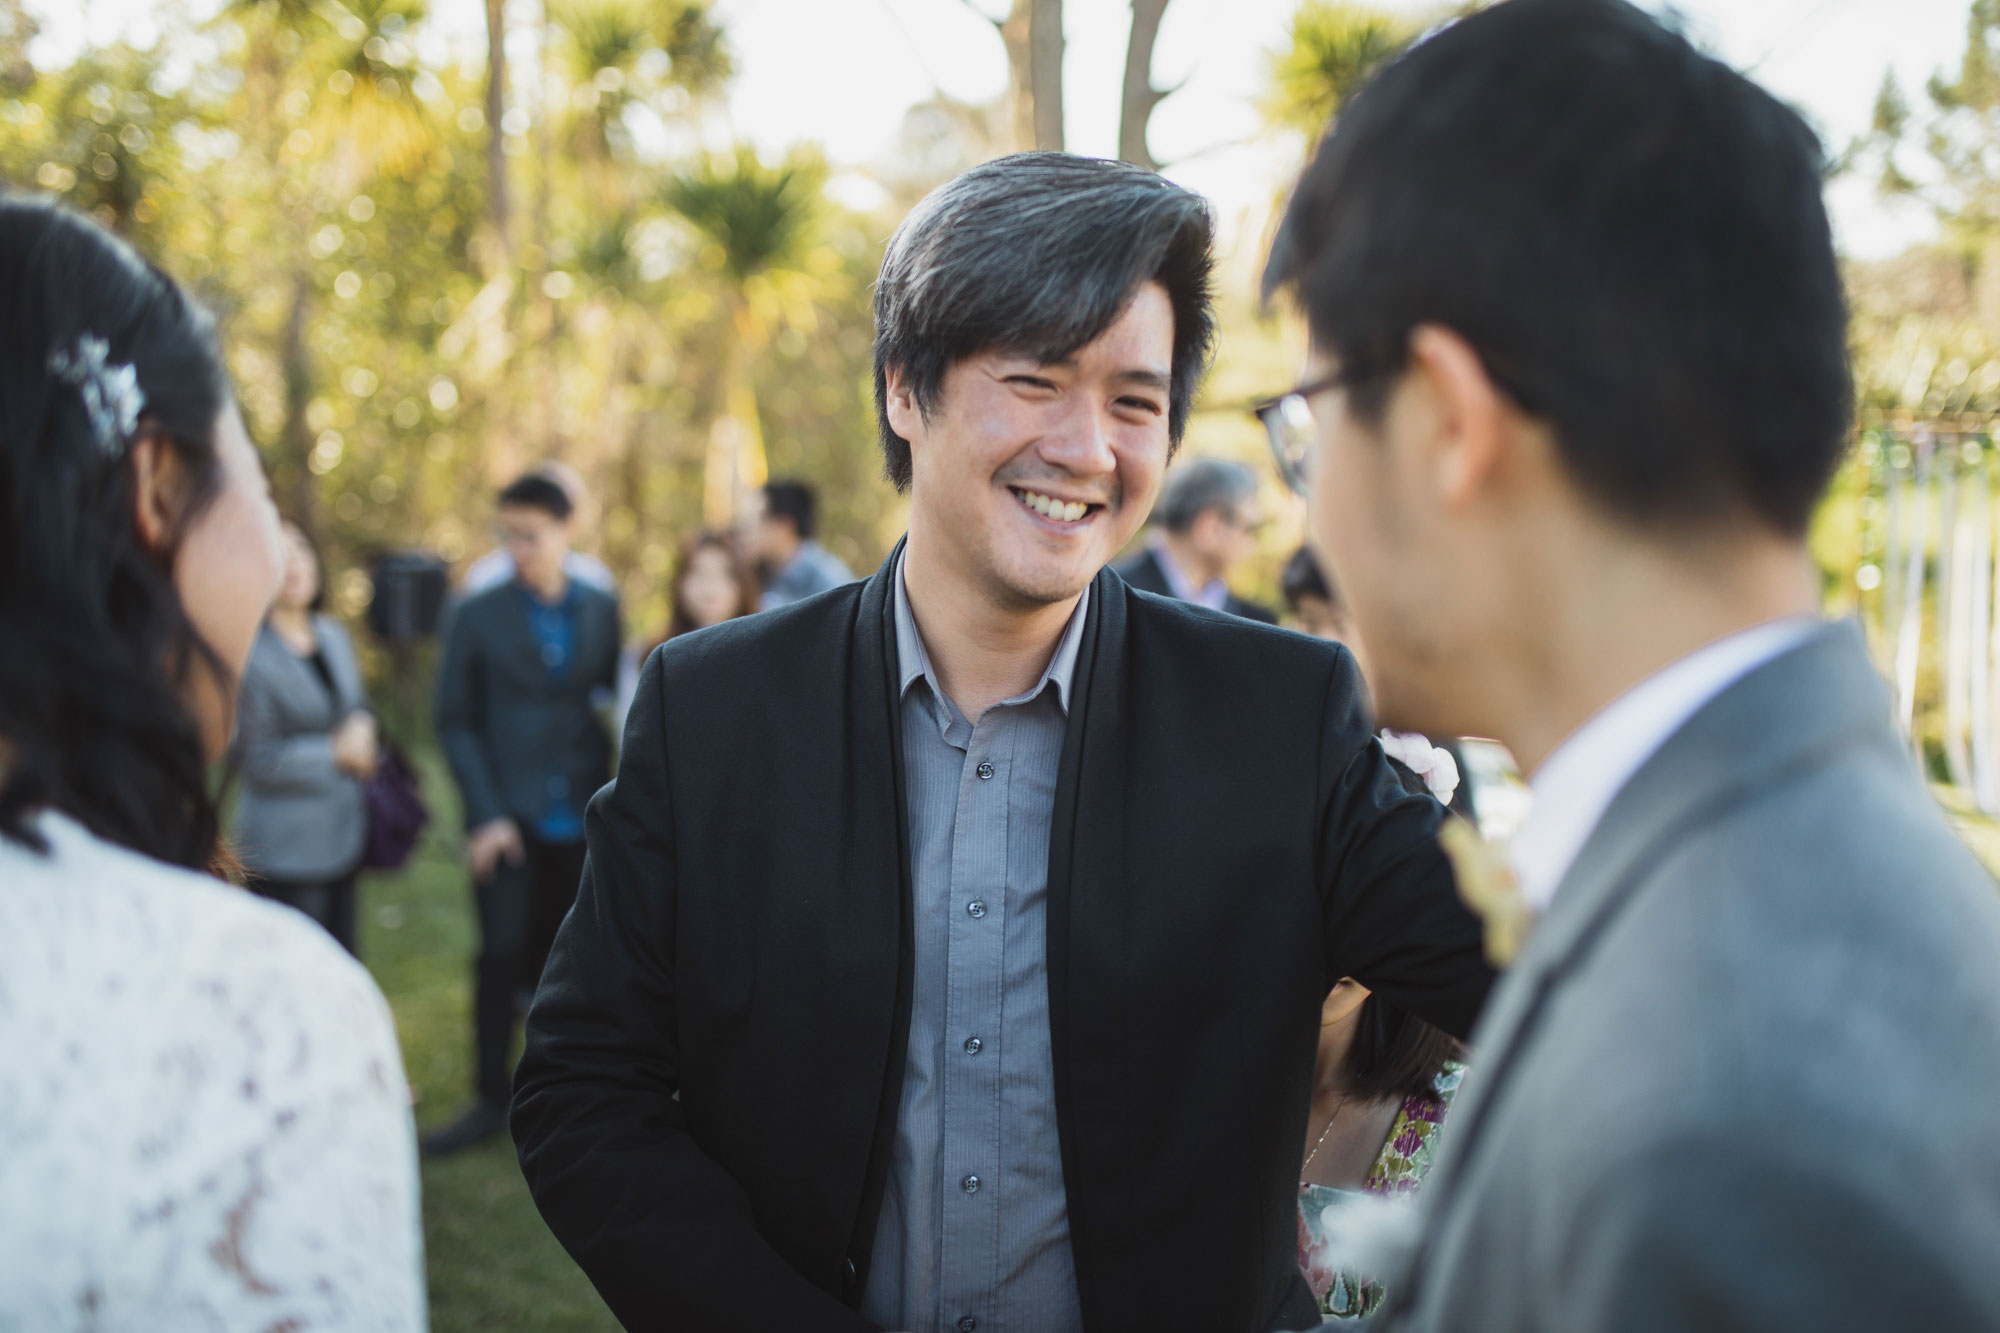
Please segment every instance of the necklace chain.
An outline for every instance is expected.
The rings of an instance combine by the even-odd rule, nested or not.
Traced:
[[[1303,1178],[1345,1106],[1347,1095],[1343,1094],[1310,1152],[1301,1168],[1301,1177]]]

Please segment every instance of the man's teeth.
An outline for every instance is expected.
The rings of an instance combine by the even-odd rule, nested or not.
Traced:
[[[1088,511],[1089,506],[1081,502],[1066,502],[1038,493],[1017,488],[1014,493],[1024,505],[1047,517],[1060,521],[1073,522],[1080,520]]]

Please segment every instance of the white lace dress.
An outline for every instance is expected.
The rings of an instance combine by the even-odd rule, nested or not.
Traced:
[[[54,1330],[422,1330],[426,1323],[416,1159],[407,1090],[388,1010],[368,975],[306,918],[218,882],[149,860],[96,838],[69,818],[45,813],[38,822],[52,849],[46,858],[0,837],[0,1333]]]

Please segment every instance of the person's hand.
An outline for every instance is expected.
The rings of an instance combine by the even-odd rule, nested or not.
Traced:
[[[482,882],[490,879],[502,860],[513,865],[521,865],[525,855],[519,830],[513,819],[502,817],[490,821],[473,830],[468,838],[467,859],[475,880]]]
[[[333,760],[338,769],[364,782],[373,776],[379,763],[379,745],[376,721],[370,713],[357,711],[344,719],[334,730],[331,737]]]

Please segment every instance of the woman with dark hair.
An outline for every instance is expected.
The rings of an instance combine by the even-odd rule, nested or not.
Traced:
[[[649,640],[636,640],[620,665],[618,723],[622,735],[624,718],[637,688],[638,674],[649,654],[662,643],[688,632],[757,612],[761,593],[755,574],[733,538],[715,530],[701,530],[688,539],[681,548],[669,594],[670,614],[664,634]]]
[[[241,688],[235,754],[243,792],[235,823],[236,848],[257,893],[298,909],[314,919],[350,953],[358,955],[355,878],[369,832],[363,784],[373,774],[379,757],[378,737],[351,642],[340,622],[322,612],[322,569],[317,550],[301,527],[285,522],[285,579],[252,650]]]
[[[419,1329],[425,1323],[413,1137],[406,1089],[387,1009],[366,974],[311,924],[224,883],[208,769],[228,746],[238,676],[281,578],[281,536],[264,477],[233,400],[210,319],[170,280],[96,225],[43,201],[0,195],[0,979],[0,1231],[0,1327]]]
[[[1365,1195],[1396,1197],[1416,1192],[1431,1167],[1437,1132],[1446,1117],[1464,1071],[1459,1044],[1447,1034],[1373,994],[1351,978],[1342,978],[1324,1000],[1312,1107],[1299,1186],[1299,1259],[1324,1315],[1334,1318],[1358,1318],[1379,1306],[1384,1289],[1367,1276],[1343,1264],[1331,1228],[1341,1210]]]

